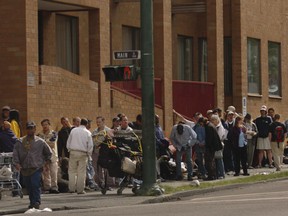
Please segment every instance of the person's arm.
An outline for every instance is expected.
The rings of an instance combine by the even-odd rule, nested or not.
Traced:
[[[20,161],[19,156],[18,150],[19,146],[19,144],[17,141],[16,143],[13,150],[13,162],[17,171],[20,171],[21,169]]]

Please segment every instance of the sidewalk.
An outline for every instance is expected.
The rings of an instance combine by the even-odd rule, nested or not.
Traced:
[[[162,202],[172,200],[176,197],[186,196],[190,196],[196,193],[204,193],[212,189],[204,189],[190,191],[174,194],[167,195],[163,195],[158,197],[144,196],[134,196],[130,188],[128,188],[123,191],[123,195],[117,195],[117,190],[107,191],[107,195],[102,195],[101,192],[88,192],[83,195],[72,194],[68,193],[62,194],[42,194],[42,200],[41,209],[50,208],[54,211],[64,210],[71,209],[82,209],[106,207],[110,206],[133,205],[145,203],[151,203]],[[22,199],[18,197],[12,197],[10,192],[2,192],[2,200],[0,200],[0,215],[14,214],[18,213],[22,213],[26,211],[29,203],[28,195]],[[170,181],[162,182],[161,185],[166,186],[176,187],[186,185],[190,185],[192,181],[183,180],[181,181]],[[266,175],[270,173],[276,172],[276,168],[271,169],[267,168],[262,168],[260,169],[249,169],[249,172],[251,175],[260,174]],[[246,176],[242,176],[234,177],[232,173],[231,175],[226,175],[225,179],[215,180],[216,181],[224,181],[231,180],[237,178],[247,178]],[[288,171],[288,165],[284,165],[281,172]],[[225,188],[237,187],[237,185],[230,185]],[[216,190],[214,188],[211,190]]]

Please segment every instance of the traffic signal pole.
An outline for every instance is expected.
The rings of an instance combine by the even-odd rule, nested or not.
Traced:
[[[142,195],[161,195],[163,191],[156,183],[156,164],[155,129],[155,123],[154,100],[154,63],[153,40],[153,0],[141,0],[141,68],[141,73],[142,95],[142,137],[143,159],[143,183],[140,188],[135,194]]]

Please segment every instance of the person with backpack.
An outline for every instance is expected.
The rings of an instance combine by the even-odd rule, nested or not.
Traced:
[[[269,136],[271,143],[271,147],[274,160],[274,164],[276,168],[276,171],[280,171],[281,170],[280,166],[283,160],[284,148],[284,142],[287,132],[286,128],[284,124],[280,122],[280,115],[276,113],[274,117],[275,121],[269,125]]]

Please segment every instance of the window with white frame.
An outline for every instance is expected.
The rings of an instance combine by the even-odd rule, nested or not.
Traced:
[[[281,45],[280,43],[272,42],[268,42],[268,58],[269,78],[269,95],[272,96],[281,96]]]
[[[248,38],[247,41],[247,67],[248,89],[248,93],[255,94],[261,94],[261,85],[260,66],[260,39]]]

